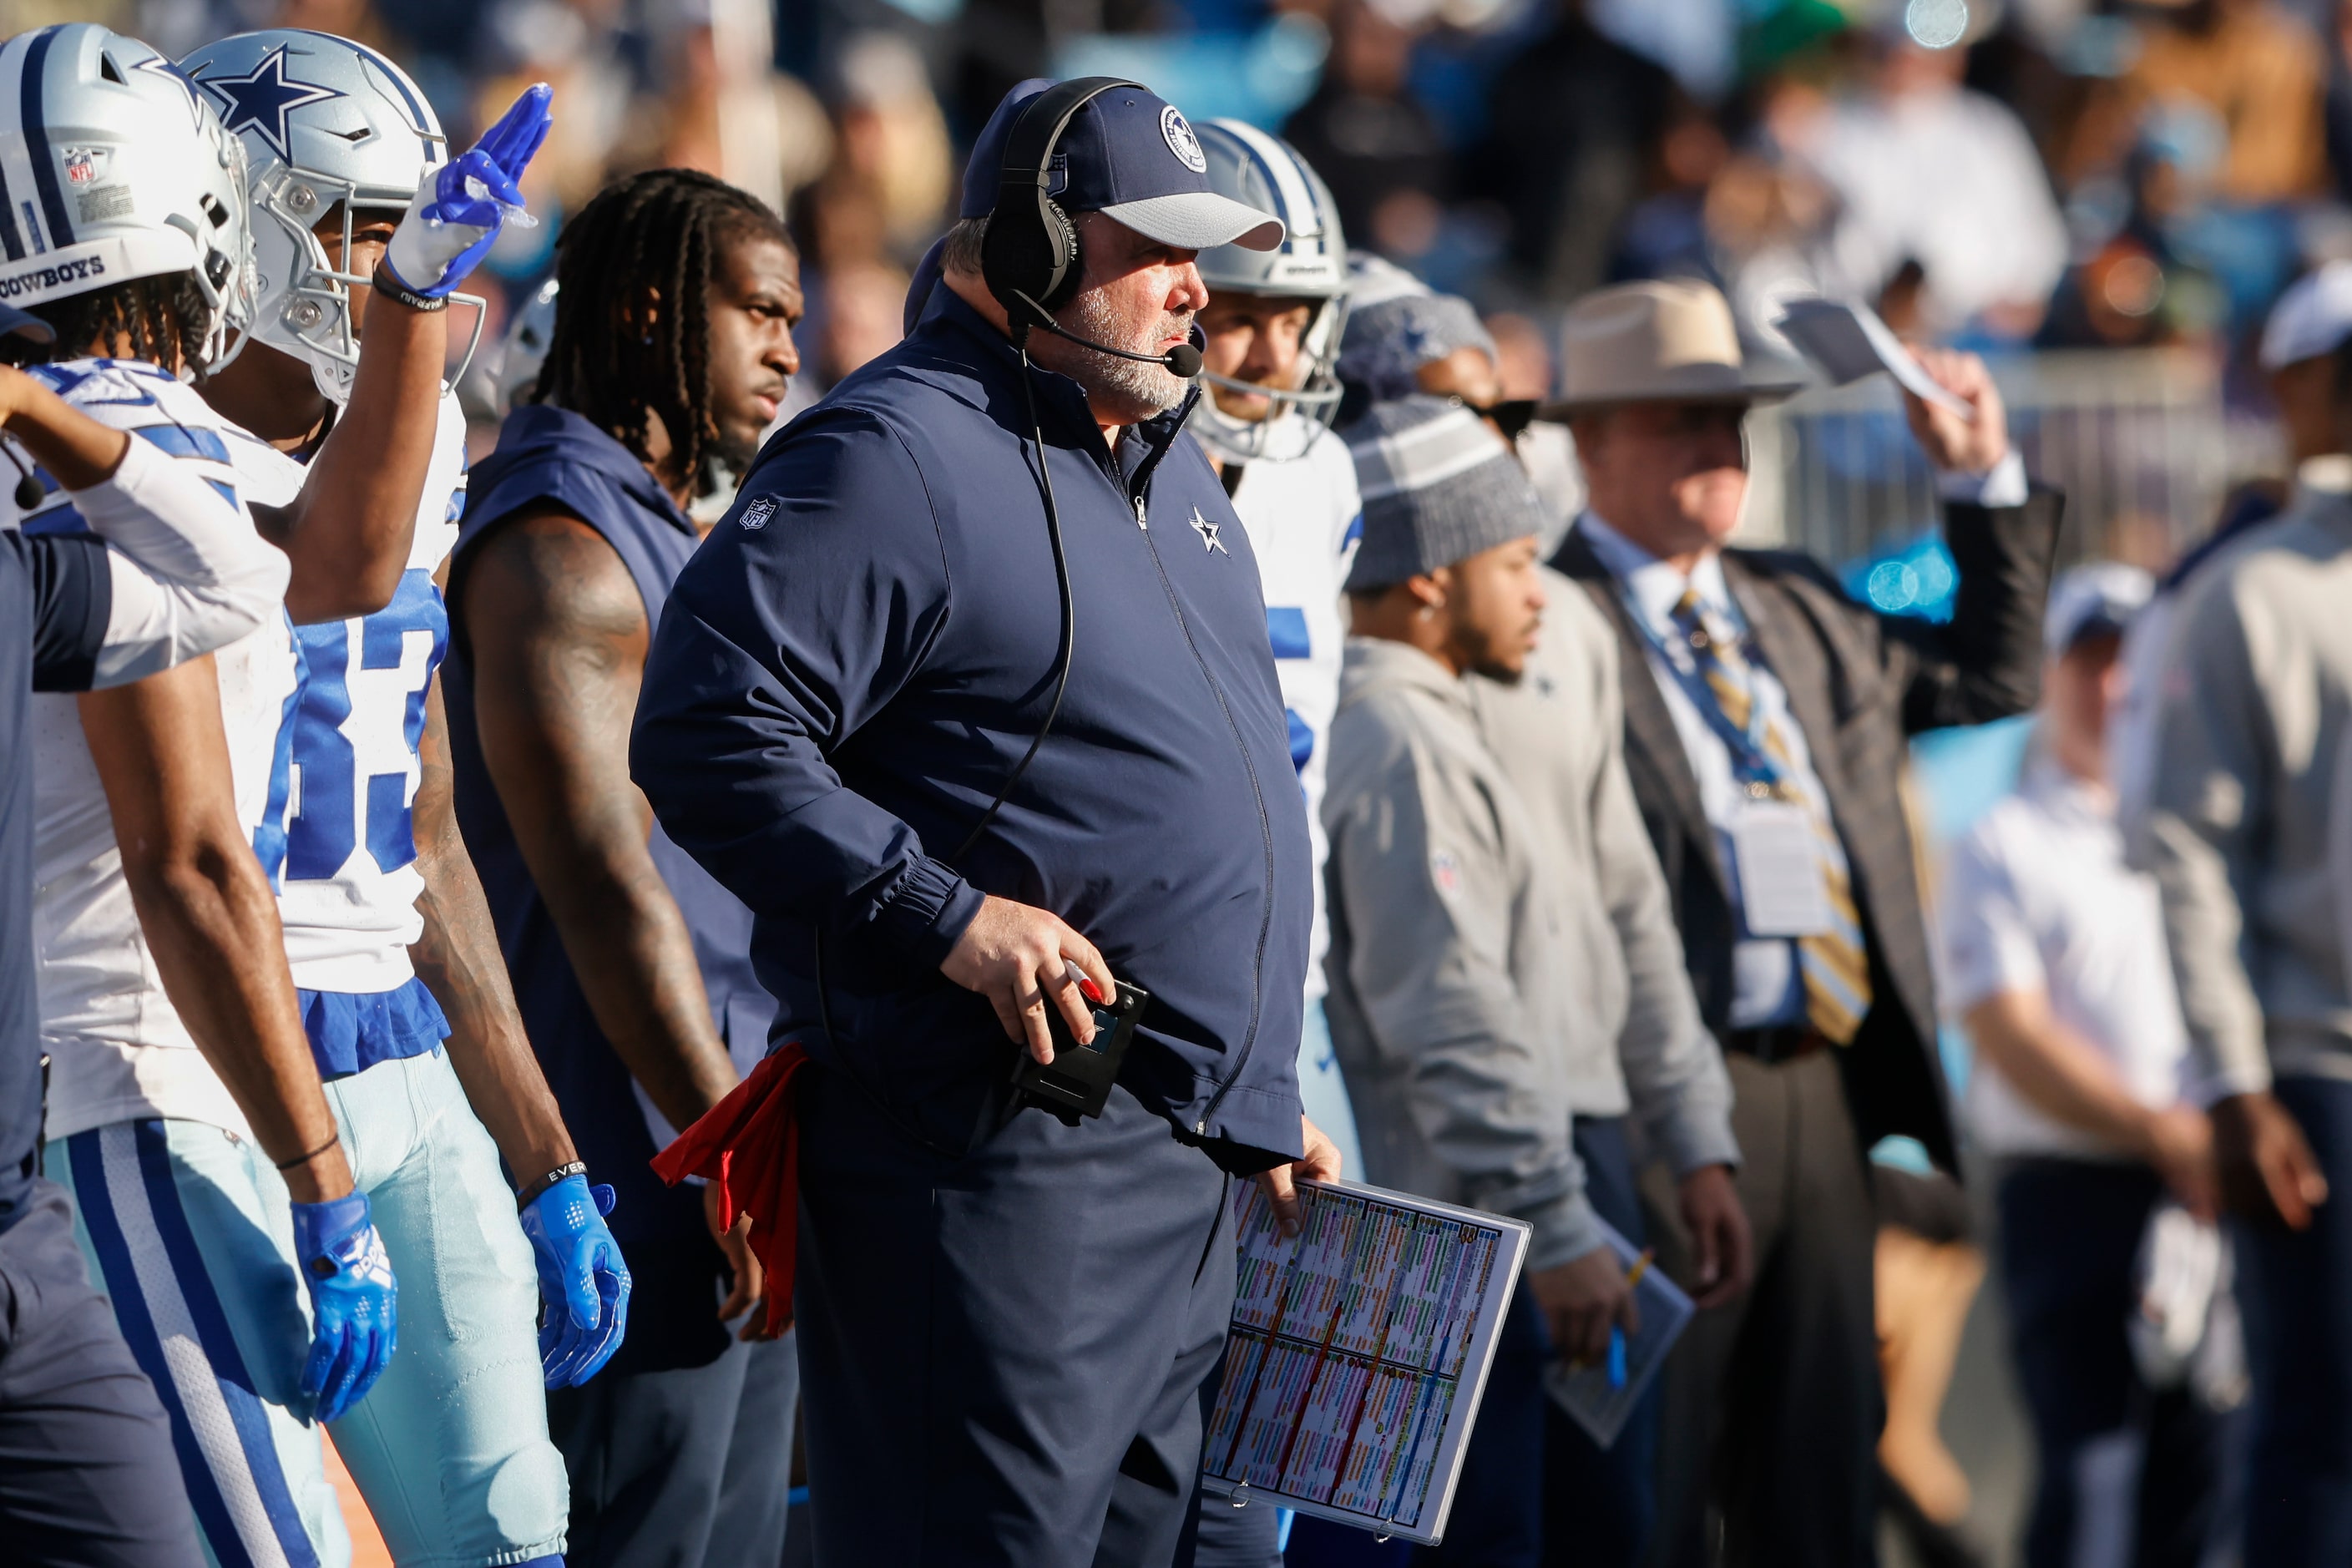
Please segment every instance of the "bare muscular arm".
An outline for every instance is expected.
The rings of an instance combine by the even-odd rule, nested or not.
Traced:
[[[493,1138],[516,1181],[526,1184],[577,1159],[576,1150],[529,1042],[480,883],[456,820],[446,723],[438,681],[429,689],[420,753],[422,775],[413,809],[418,868],[425,885],[417,905],[424,921],[421,938],[409,949],[412,963],[450,1021],[447,1053],[470,1104]]]
[[[714,1024],[686,923],[649,853],[650,807],[628,775],[628,740],[650,634],[641,597],[616,552],[587,523],[559,510],[520,513],[477,547],[458,605],[474,654],[477,715],[485,758],[518,841],[600,1027],[670,1125],[684,1129],[726,1096],[739,1079]],[[747,1247],[748,1215],[735,1234],[720,1237],[734,1274],[734,1289],[719,1311],[727,1319],[758,1303],[764,1291],[764,1272]],[[743,1337],[757,1337],[762,1321],[755,1315]]]
[[[299,1015],[274,894],[237,818],[214,663],[209,655],[124,686],[79,696],[82,724],[108,799],[132,900],[168,995],[244,1113],[265,1153],[276,1163],[319,1151],[304,1163],[282,1167],[294,1201],[310,1204],[347,1195],[353,1184]]]

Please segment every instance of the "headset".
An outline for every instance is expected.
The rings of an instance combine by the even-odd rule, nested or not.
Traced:
[[[1181,379],[1192,380],[1201,372],[1201,350],[1188,342],[1164,354],[1137,353],[1081,338],[1064,330],[1051,314],[1076,295],[1084,269],[1075,222],[1052,197],[1054,152],[1071,121],[1087,103],[1107,91],[1125,88],[1149,92],[1142,84],[1123,79],[1093,76],[1055,85],[1029,100],[1009,132],[1000,167],[998,195],[982,242],[982,278],[991,293],[1007,311],[1015,346],[1024,353],[1028,331],[1037,329],[1116,357],[1164,365]]]

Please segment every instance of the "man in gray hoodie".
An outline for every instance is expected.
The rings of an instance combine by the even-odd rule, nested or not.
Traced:
[[[1474,412],[1450,400],[1414,396],[1376,405],[1349,433],[1364,496],[1364,537],[1348,584],[1353,611],[1323,816],[1330,836],[1330,1021],[1372,1182],[1519,1217],[1534,1226],[1528,1275],[1490,1377],[1448,1531],[1448,1561],[1533,1565],[1545,1558],[1546,1362],[1604,1356],[1612,1327],[1632,1324],[1630,1291],[1600,1221],[1639,1231],[1629,1158],[1617,1118],[1579,1116],[1590,1086],[1571,1044],[1593,1034],[1598,981],[1585,940],[1591,890],[1565,874],[1551,806],[1525,797],[1483,733],[1473,676],[1508,683],[1527,668],[1546,601],[1536,542],[1541,507],[1502,442]],[[1733,1157],[1721,1127],[1718,1161]]]
[[[2305,466],[2288,512],[2232,540],[2186,586],[2155,685],[2152,748],[2143,809],[2126,824],[2132,859],[2156,876],[2189,1045],[2192,1096],[2209,1105],[2223,1201],[2238,1220],[2254,1413],[2244,1555],[2249,1563],[2338,1563],[2352,1559],[2352,1200],[2337,1189],[2352,1189],[2352,974],[2347,974],[2342,839],[2352,740],[2352,492],[2334,468]],[[2334,452],[2352,452],[2352,347],[2332,351]]]

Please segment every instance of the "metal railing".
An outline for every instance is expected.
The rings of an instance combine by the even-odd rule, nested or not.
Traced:
[[[2032,474],[2067,491],[2069,521],[2061,552],[2066,561],[2099,556],[2162,560],[2210,530],[2228,482],[2250,468],[2269,468],[2271,437],[2259,428],[2232,430],[2225,416],[2219,367],[2210,357],[2189,350],[2056,352],[1996,362],[1993,372],[2008,410],[2011,430]],[[1910,437],[1892,382],[1880,375],[1843,388],[1817,389],[1750,417],[1751,500],[1741,539],[1790,544],[1842,565],[1907,542],[1936,528],[1940,511],[1934,474]]]

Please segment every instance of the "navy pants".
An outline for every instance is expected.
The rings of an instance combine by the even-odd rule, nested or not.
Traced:
[[[2162,1183],[2145,1166],[2056,1159],[2021,1160],[2005,1171],[1999,1187],[2001,1261],[2015,1365],[2037,1439],[2040,1474],[2025,1544],[2026,1568],[2065,1568],[2085,1561],[2136,1564],[2139,1568],[2193,1568],[2203,1557],[2219,1501],[2224,1424],[2183,1389],[2152,1390],[2139,1377],[2126,1338],[2126,1321],[2135,1310],[2134,1267],[2148,1216],[2163,1197]]]
[[[635,1568],[688,1563],[709,1568],[778,1568],[784,1546],[798,1373],[793,1334],[776,1341],[751,1345],[730,1340],[699,1364],[679,1364],[677,1357],[629,1360],[625,1351],[584,1386],[548,1394],[550,1433],[563,1455],[572,1488],[567,1559],[570,1568]],[[716,1312],[708,1270],[681,1270],[675,1278],[703,1329]],[[663,1315],[658,1310],[641,1321],[633,1312],[630,1333],[658,1333]],[[638,1275],[639,1288],[665,1289],[657,1275]]]
[[[0,1235],[0,1555],[12,1564],[132,1568],[193,1568],[202,1558],[166,1414],[150,1382],[136,1365],[105,1300],[93,1289],[72,1229],[71,1210],[62,1188],[37,1180],[17,1223]]]
[[[1103,1115],[1070,1128],[1034,1108],[1004,1118],[967,1153],[953,1159],[913,1141],[857,1087],[824,1068],[809,1068],[800,1081],[802,1204],[796,1296],[809,1458],[810,1523],[815,1568],[1168,1568],[1191,1510],[1202,1439],[1202,1387],[1218,1371],[1234,1291],[1235,1263],[1225,1179],[1203,1152],[1176,1142],[1170,1123],[1117,1088]]]
[[[2352,1082],[2296,1077],[2279,1080],[2273,1091],[2300,1124],[2329,1184],[2330,1198],[2315,1210],[2311,1228],[2298,1235],[2277,1225],[2240,1224],[2241,1287],[2253,1390],[2244,1562],[2248,1568],[2334,1568],[2352,1561]]]

